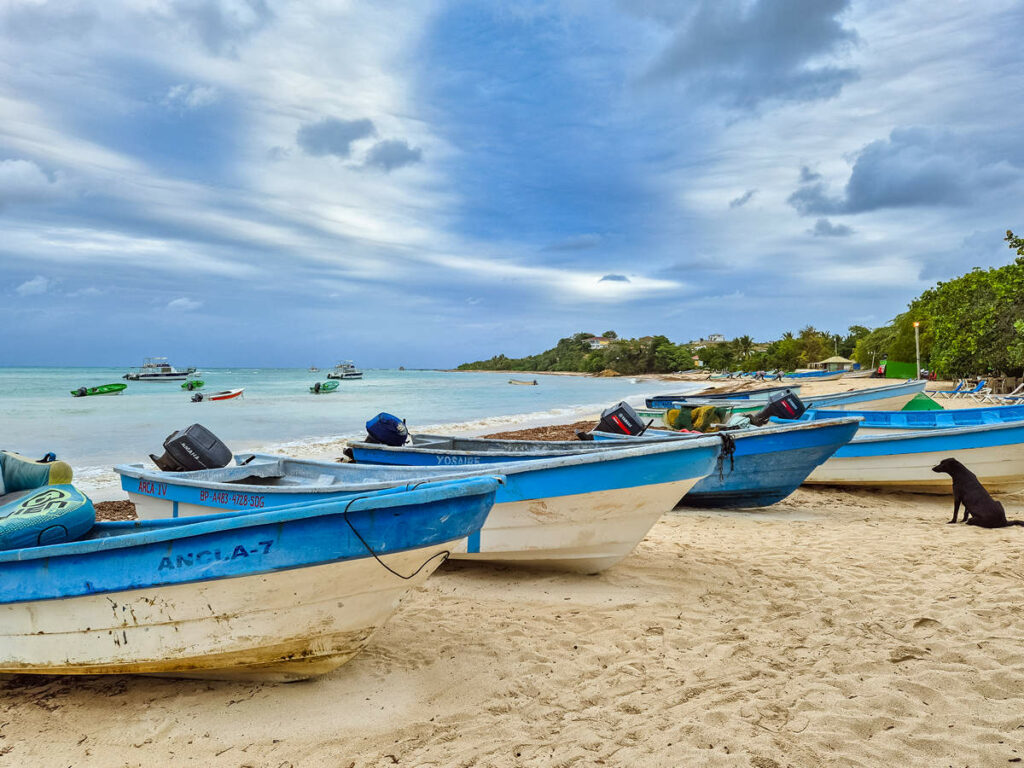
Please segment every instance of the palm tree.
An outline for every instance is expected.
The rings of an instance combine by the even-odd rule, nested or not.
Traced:
[[[736,345],[741,357],[746,358],[750,355],[753,350],[754,343],[752,339],[749,335],[745,335],[736,339]]]

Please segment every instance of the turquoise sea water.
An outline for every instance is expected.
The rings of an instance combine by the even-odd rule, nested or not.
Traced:
[[[208,369],[201,371],[205,392],[244,387],[244,398],[230,401],[191,403],[191,393],[181,389],[181,382],[127,382],[128,388],[119,396],[72,398],[70,389],[123,381],[124,368],[0,368],[0,447],[37,457],[50,450],[74,466],[78,479],[107,475],[112,464],[146,460],[149,453],[162,453],[161,444],[168,434],[198,421],[212,430],[235,451],[287,449],[306,443],[327,443],[364,433],[364,422],[382,410],[406,418],[413,431],[456,425],[482,433],[517,427],[518,422],[536,423],[566,421],[631,396],[685,390],[689,385],[642,380],[564,376],[538,376],[538,387],[508,385],[509,374],[426,371],[368,370],[361,381],[342,381],[336,393],[312,396],[307,389],[317,380],[326,381],[326,372],[312,373],[302,369]]]

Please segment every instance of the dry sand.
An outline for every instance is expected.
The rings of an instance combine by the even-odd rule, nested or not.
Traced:
[[[132,678],[0,678],[0,765],[21,766],[517,766],[999,766],[1024,757],[1024,530],[944,525],[951,508],[947,499],[803,489],[771,510],[752,513],[675,512],[665,516],[631,557],[603,574],[589,577],[538,573],[449,563],[408,600],[362,655],[324,679],[291,685],[253,685]],[[1011,516],[1024,517],[1024,510],[1009,501]]]
[[[463,563],[446,565],[408,600],[359,657],[323,679],[290,685],[211,683],[140,678],[0,677],[0,766],[209,766],[213,767],[526,766],[1013,766],[1024,756],[1024,530],[949,526],[950,500],[908,495],[803,489],[771,509],[755,512],[680,511],[665,515],[631,557],[598,576],[549,574]],[[1010,518],[1024,519],[1024,500],[1004,496]]]

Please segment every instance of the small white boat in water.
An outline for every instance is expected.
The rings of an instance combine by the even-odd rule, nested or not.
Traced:
[[[358,380],[363,378],[363,372],[357,368],[352,361],[340,361],[327,375],[327,379],[350,380]]]
[[[122,377],[127,380],[145,382],[174,381],[184,381],[191,375],[197,375],[196,367],[191,367],[184,370],[179,370],[170,365],[166,357],[151,357],[145,359],[143,364],[140,368],[134,369]]]

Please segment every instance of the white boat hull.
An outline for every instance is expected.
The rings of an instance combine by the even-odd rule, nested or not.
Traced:
[[[811,473],[805,483],[879,488],[924,493],[949,494],[952,488],[950,476],[930,471],[943,459],[954,456],[976,474],[991,493],[1008,493],[1024,490],[1024,444],[1014,444],[962,449],[874,456],[847,457],[833,456]]]
[[[399,573],[411,573],[434,556],[413,579],[406,581],[388,573],[371,557],[247,576],[58,599],[0,605],[0,673],[71,674],[149,674],[165,676],[270,681],[291,681],[323,674],[346,662],[367,644],[376,629],[395,611],[403,595],[422,582],[442,562],[441,551],[465,548],[465,540],[386,555],[382,559]]]
[[[585,573],[594,573],[610,567],[628,555],[663,514],[671,510],[702,477],[667,483],[526,501],[499,503],[494,505],[479,535],[479,544],[471,537],[468,552],[453,555],[453,559],[463,559],[512,563],[516,565]]]
[[[827,405],[823,407],[824,410],[833,411],[899,411],[915,396],[916,392],[900,394],[885,398],[860,402],[853,402],[846,404]]]

